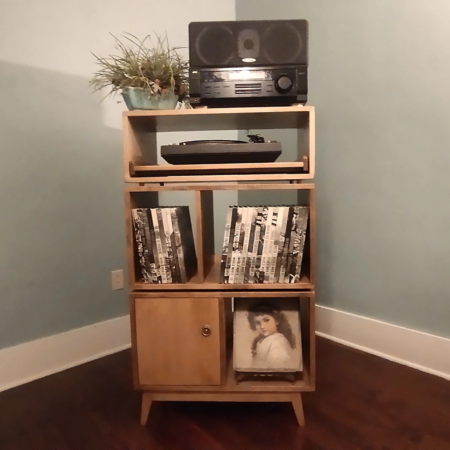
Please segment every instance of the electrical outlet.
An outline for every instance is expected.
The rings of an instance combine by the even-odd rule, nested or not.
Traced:
[[[111,272],[112,290],[119,290],[124,288],[123,271],[124,270],[116,270]]]

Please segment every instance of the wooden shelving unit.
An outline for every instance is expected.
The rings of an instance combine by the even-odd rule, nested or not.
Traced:
[[[292,402],[298,422],[303,425],[304,421],[301,392],[315,390],[315,244],[316,224],[315,185],[310,181],[314,176],[314,107],[291,107],[206,109],[167,111],[134,111],[124,113],[124,180],[129,183],[125,189],[126,231],[130,296],[134,386],[143,393],[141,422],[146,423],[152,401],[275,401]],[[288,192],[296,194],[297,204],[308,206],[310,212],[300,282],[292,284],[275,283],[267,284],[219,284],[220,256],[214,250],[215,233],[225,224],[214,225],[212,210],[225,207],[214,203],[214,191],[236,191],[259,191],[262,198],[264,191]],[[303,370],[296,373],[293,380],[238,379],[233,369],[232,358],[232,299],[241,297],[286,298],[299,303],[300,310]],[[168,192],[192,196],[191,220],[194,226],[198,269],[197,274],[185,284],[148,284],[143,282],[135,246],[131,208],[160,207],[160,196]],[[297,129],[296,160],[291,162],[178,166],[158,163],[157,133],[176,131],[271,129],[292,129]],[[206,338],[200,331],[207,324],[213,332]]]

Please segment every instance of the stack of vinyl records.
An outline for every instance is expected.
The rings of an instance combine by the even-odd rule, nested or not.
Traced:
[[[300,281],[300,276],[308,222],[309,208],[305,206],[274,206],[246,207],[233,206],[228,209],[225,229],[221,262],[220,282],[227,284],[280,283],[296,283]]]
[[[197,261],[189,210],[189,206],[178,206],[176,207],[144,208],[132,209],[132,215],[138,256],[142,275],[143,283],[160,283],[164,284],[175,283],[186,283],[197,271]]]

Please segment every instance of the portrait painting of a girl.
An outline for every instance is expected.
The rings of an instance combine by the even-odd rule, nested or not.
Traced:
[[[293,299],[274,299],[236,299],[234,316],[234,367],[236,371],[249,372],[293,372],[302,370],[300,323],[299,316],[298,303]]]

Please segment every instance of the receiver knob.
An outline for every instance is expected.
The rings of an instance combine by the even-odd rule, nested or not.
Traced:
[[[275,87],[278,93],[286,93],[288,92],[292,89],[293,83],[290,77],[286,75],[282,75],[276,80]]]

